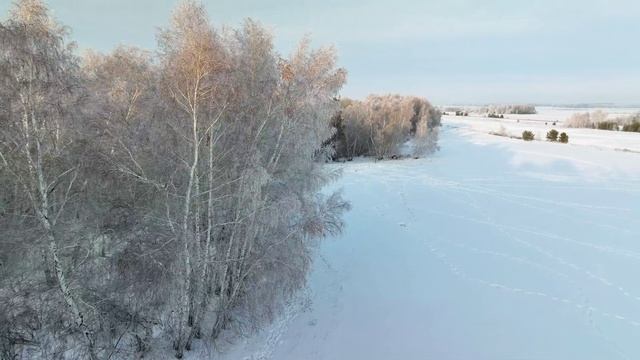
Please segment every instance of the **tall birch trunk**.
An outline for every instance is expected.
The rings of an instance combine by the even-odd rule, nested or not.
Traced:
[[[214,161],[213,160],[213,126],[209,130],[209,135],[208,172],[208,189],[207,212],[207,223],[206,236],[200,263],[200,270],[199,275],[196,279],[197,287],[198,291],[194,300],[194,319],[190,334],[186,345],[190,347],[193,338],[200,338],[201,334],[201,323],[208,303],[206,285],[210,282],[208,268],[212,256],[215,256],[215,248],[212,250],[211,241],[213,226],[214,209],[213,202],[214,177],[213,172]]]
[[[191,255],[189,243],[192,237],[189,231],[189,217],[191,209],[192,191],[194,183],[199,154],[199,142],[197,130],[198,125],[197,90],[196,86],[194,101],[192,108],[192,124],[193,158],[189,173],[189,179],[186,191],[184,203],[182,229],[183,259],[183,278],[181,282],[181,293],[178,312],[178,332],[175,345],[176,351],[176,358],[182,358],[186,343],[186,335],[188,324],[188,316],[190,303],[191,263]]]
[[[95,345],[92,333],[85,321],[85,315],[79,306],[69,285],[67,278],[59,257],[57,241],[54,230],[55,222],[55,218],[51,219],[49,212],[49,194],[45,177],[43,162],[43,152],[40,140],[39,128],[35,115],[32,110],[30,114],[25,113],[23,124],[26,137],[25,150],[33,183],[37,192],[37,197],[34,193],[31,196],[39,199],[39,203],[35,204],[37,217],[45,232],[48,247],[45,251],[45,266],[48,270],[51,265],[54,274],[56,282],[62,294],[64,300],[72,314],[74,322],[85,338],[87,342],[89,354],[89,358],[93,360],[98,358],[95,352]],[[35,145],[35,163],[31,155],[31,140]],[[32,131],[33,133],[33,138],[30,137]]]

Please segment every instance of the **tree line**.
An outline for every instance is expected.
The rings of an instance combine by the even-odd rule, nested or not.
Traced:
[[[601,110],[597,110],[593,112],[576,113],[566,120],[567,127],[578,128],[589,128],[603,130],[634,132],[640,132],[640,114],[633,114],[615,118],[610,118],[608,113]]]
[[[494,114],[536,114],[537,112],[535,105],[521,104],[513,104],[511,105],[492,105],[479,108],[477,112],[481,113]]]
[[[271,34],[251,19],[235,30],[212,27],[203,6],[193,1],[184,1],[174,10],[170,25],[159,31],[157,53],[122,46],[107,54],[94,52],[80,58],[68,36],[68,29],[56,22],[40,0],[17,0],[6,21],[0,24],[0,285],[0,358],[137,359],[155,348],[171,349],[179,359],[199,340],[211,343],[226,329],[248,332],[271,320],[290,296],[304,284],[317,239],[341,231],[341,215],[349,206],[338,194],[321,195],[320,189],[333,177],[318,165],[331,156],[331,147],[322,145],[334,134],[328,120],[339,110],[347,120],[343,154],[385,154],[392,152],[399,134],[422,133],[429,110],[423,102],[412,102],[403,118],[417,116],[421,119],[401,124],[390,118],[385,106],[409,106],[399,100],[380,98],[342,108],[336,99],[347,74],[337,66],[333,48],[312,49],[305,38],[288,58],[275,51]],[[351,130],[364,110],[376,112],[376,133],[365,127]]]
[[[390,95],[370,95],[364,100],[343,99],[340,103],[340,109],[332,119],[331,124],[335,129],[335,133],[331,140],[331,144],[335,151],[334,159],[352,159],[359,156],[370,156],[379,159],[408,155],[419,156],[435,150],[441,117],[441,113],[424,98],[410,96]],[[404,145],[410,145],[409,154],[402,154]]]

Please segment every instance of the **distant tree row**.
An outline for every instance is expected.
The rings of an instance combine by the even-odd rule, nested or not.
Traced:
[[[597,128],[597,124],[607,122],[608,114],[600,110],[597,110],[593,112],[577,113],[573,114],[570,118],[565,121],[565,126],[573,128]]]
[[[332,124],[336,131],[330,142],[335,151],[335,159],[344,158],[351,159],[358,156],[372,156],[379,159],[401,155],[401,147],[409,141],[412,148],[411,155],[419,156],[435,149],[437,138],[437,128],[440,124],[441,114],[424,98],[393,95],[382,96],[372,95],[362,101],[345,99],[340,102],[340,111],[332,118]]]
[[[565,123],[566,126],[574,128],[589,128],[603,130],[635,132],[640,132],[640,114],[632,115],[610,119],[608,114],[600,110],[597,110],[593,112],[577,113],[572,115]]]
[[[337,68],[334,49],[311,49],[306,39],[285,59],[275,52],[272,35],[255,21],[247,20],[240,28],[222,30],[212,27],[201,4],[184,0],[174,11],[170,26],[160,31],[157,54],[123,46],[108,54],[94,53],[78,59],[63,27],[55,22],[40,0],[19,0],[0,29],[0,359],[110,359],[159,358],[157,351],[173,351],[178,359],[198,341],[212,345],[226,328],[230,333],[251,331],[273,318],[295,291],[304,285],[317,239],[341,231],[341,215],[349,206],[336,194],[325,196],[319,192],[329,178],[318,161],[332,156],[321,144],[334,133],[328,121],[340,108],[334,99],[345,82],[346,72]],[[374,98],[342,108],[346,140],[340,144],[344,153],[388,154],[394,151],[399,138],[410,133],[422,134],[439,120],[428,104],[415,100],[408,103],[392,98]]]
[[[470,110],[457,107],[446,107],[442,113],[440,114],[445,115],[465,116],[468,116]]]
[[[537,112],[535,105],[491,105],[489,106],[483,107],[475,111],[481,113],[494,114],[536,114]]]

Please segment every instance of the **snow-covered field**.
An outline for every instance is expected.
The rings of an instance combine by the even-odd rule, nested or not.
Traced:
[[[586,107],[580,108],[556,106],[536,106],[537,114],[507,114],[506,117],[513,119],[517,119],[533,121],[554,121],[563,122],[576,113],[580,113],[601,111],[607,114],[609,119],[613,119],[630,115],[640,112],[640,108],[634,107]],[[476,111],[480,111],[485,107],[477,106],[443,106],[442,109],[453,108],[465,109],[463,110],[468,111],[470,116],[479,115]]]
[[[563,107],[541,106],[536,106],[537,114],[516,114],[506,115],[507,117],[515,119],[539,121],[556,121],[563,122],[576,113],[583,113],[588,112],[601,111],[608,114],[608,118],[613,119],[630,115],[640,112],[640,108],[620,107],[603,107],[581,108]]]
[[[538,114],[526,115],[505,115],[505,119],[486,118],[473,113],[466,117],[445,116],[445,120],[453,121],[467,126],[469,130],[484,133],[502,133],[507,136],[521,136],[523,131],[528,130],[534,132],[536,140],[546,140],[546,133],[554,128],[560,132],[566,132],[569,136],[570,144],[601,148],[612,149],[620,151],[631,151],[640,152],[640,141],[637,133],[614,131],[605,131],[593,129],[584,129],[566,128],[563,124],[571,115],[577,112],[593,111],[593,109],[538,108]],[[612,118],[638,113],[640,109],[630,108],[619,108],[617,109],[598,109],[606,112]]]
[[[345,172],[337,185],[354,206],[346,218],[348,225],[343,236],[326,241],[321,247],[309,285],[310,306],[294,303],[279,321],[262,333],[239,344],[223,357],[231,359],[335,360],[344,359],[492,359],[640,359],[640,153],[615,150],[624,148],[640,150],[640,134],[569,129],[570,145],[537,141],[529,142],[487,134],[500,124],[499,120],[447,117],[441,130],[440,151],[429,159],[341,164]],[[506,120],[502,125],[515,133],[535,125],[534,132],[546,132],[546,125]]]

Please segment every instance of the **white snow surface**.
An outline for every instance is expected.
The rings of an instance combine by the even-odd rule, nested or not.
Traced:
[[[544,122],[528,123],[494,119],[445,117],[439,144],[441,150],[428,159],[339,164],[344,175],[336,185],[354,207],[346,216],[347,228],[342,236],[325,241],[319,250],[309,282],[310,308],[294,301],[283,316],[265,331],[242,341],[221,357],[227,359],[337,360],[342,359],[471,359],[475,360],[518,359],[640,359],[640,153],[615,149],[640,149],[640,134],[566,128],[571,144],[519,140],[487,134],[501,124],[516,134],[524,128],[546,133]]]

